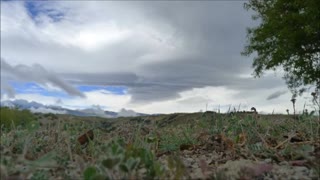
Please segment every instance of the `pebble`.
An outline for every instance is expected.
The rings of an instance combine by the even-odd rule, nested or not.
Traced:
[[[203,174],[200,168],[196,168],[198,169],[194,169],[193,173],[191,174],[191,178],[194,179],[204,179]]]
[[[191,166],[191,167],[195,169],[199,168],[199,165],[196,163]]]
[[[298,171],[306,172],[309,171],[307,167],[301,166],[296,166],[294,169]]]
[[[205,160],[207,160],[208,159],[206,155],[202,155],[198,158]]]
[[[284,166],[288,166],[290,164],[286,161],[283,161],[279,163],[279,165]]]
[[[269,163],[273,162],[272,161],[272,159],[268,158],[270,159],[265,159],[264,162]]]
[[[195,165],[195,160],[191,158],[187,158],[183,161],[186,163],[184,163],[186,167],[193,168],[194,163]]]
[[[184,150],[183,152],[184,154],[189,155],[193,154],[193,151],[188,150]]]
[[[186,158],[185,160],[188,164],[193,165],[195,162],[196,161],[192,158]]]

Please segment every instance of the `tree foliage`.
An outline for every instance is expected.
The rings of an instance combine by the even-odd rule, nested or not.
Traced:
[[[2,128],[11,129],[18,126],[23,126],[23,127],[34,121],[35,121],[36,118],[35,117],[31,112],[27,110],[11,109],[7,107],[1,107],[0,110],[0,127]]]
[[[302,90],[307,86],[314,86],[320,90],[320,0],[250,0],[243,5],[248,11],[252,10],[256,13],[251,17],[260,23],[257,27],[248,28],[247,33],[247,43],[242,54],[248,56],[254,53],[253,65],[255,77],[259,77],[267,70],[275,70],[279,67],[283,69],[285,73],[284,78],[288,86],[292,90]]]

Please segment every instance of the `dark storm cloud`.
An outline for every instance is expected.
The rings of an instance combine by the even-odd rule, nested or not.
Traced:
[[[8,83],[1,80],[0,93],[1,91],[1,98],[3,94],[7,94],[9,98],[14,98],[16,93],[15,91]]]
[[[133,100],[158,98],[177,97],[178,93],[185,90],[189,90],[193,88],[209,86],[226,86],[233,89],[242,90],[276,86],[282,83],[271,78],[273,81],[265,81],[260,83],[251,78],[243,78],[239,75],[251,73],[251,60],[240,55],[244,45],[246,33],[246,27],[252,26],[250,14],[242,8],[243,2],[213,2],[179,2],[167,3],[163,2],[151,3],[148,2],[139,4],[144,8],[149,9],[147,14],[153,19],[160,24],[168,24],[175,29],[175,37],[182,39],[185,44],[184,51],[185,55],[181,54],[179,58],[175,58],[167,59],[161,62],[152,63],[145,65],[142,71],[150,82],[159,82],[158,86],[146,87],[139,89],[134,88],[130,91],[133,95]],[[141,96],[147,93],[151,96]]]
[[[5,60],[1,58],[1,82],[4,81],[3,84],[9,84],[5,81],[10,80],[14,80],[32,82],[36,82],[43,85],[46,85],[46,83],[50,83],[60,88],[69,94],[73,96],[86,97],[83,93],[79,91],[75,88],[70,85],[53,73],[49,72],[40,65],[36,64],[32,66],[20,65],[12,66],[5,61]],[[9,86],[5,86],[4,89],[8,94],[11,98],[12,97],[14,96],[14,92],[12,88]]]
[[[27,40],[25,46],[20,39],[16,42],[11,44],[13,38],[9,36],[0,41],[7,45],[0,47],[9,52],[9,48],[13,53],[18,48],[27,50],[25,54],[36,48],[39,61],[49,64],[51,68],[56,67],[67,82],[78,85],[91,85],[124,86],[128,87],[128,93],[132,96],[132,100],[136,102],[145,102],[165,100],[179,97],[180,92],[208,86],[223,86],[233,90],[238,90],[247,95],[247,90],[256,90],[283,86],[282,81],[274,77],[268,77],[260,80],[242,76],[252,73],[251,59],[240,55],[246,39],[246,28],[253,25],[251,14],[243,9],[243,2],[233,1],[175,1],[171,2],[165,1],[148,2],[144,1],[130,1],[126,2],[112,2],[96,2],[98,6],[87,6],[85,1],[83,7],[77,6],[79,12],[83,15],[83,11],[98,8],[99,11],[93,11],[93,22],[97,17],[104,21],[109,18],[124,27],[134,27],[135,23],[160,31],[151,36],[160,44],[158,52],[151,42],[145,42],[143,38],[132,37],[118,42],[107,47],[102,47],[91,54],[69,46],[62,46],[55,44],[43,44]],[[104,10],[108,15],[99,14],[99,17],[94,13],[102,13],[102,7],[108,7],[105,3],[111,3],[122,11],[114,16],[108,13],[113,11]],[[60,86],[65,86],[53,79],[46,79]],[[42,45],[38,48],[29,45],[31,42]],[[169,51],[160,51],[170,46],[176,49]],[[149,28],[143,29],[142,34],[150,34]],[[145,57],[144,62],[140,63],[141,57]],[[49,57],[48,53],[54,55]],[[90,19],[91,15],[85,18]],[[144,56],[150,54],[154,56]],[[45,49],[38,50],[42,47]]]
[[[275,99],[281,96],[282,95],[286,94],[288,92],[286,91],[277,91],[273,93],[268,96],[266,100],[270,100]]]
[[[250,14],[243,9],[243,2],[221,2],[217,1],[211,2],[205,1],[202,2],[131,2],[132,7],[137,9],[142,12],[148,22],[155,27],[170,26],[173,30],[172,39],[181,40],[183,43],[183,48],[179,50],[177,56],[164,57],[159,63],[150,58],[149,63],[142,65],[136,73],[130,75],[110,74],[97,74],[90,76],[86,74],[76,76],[84,81],[82,83],[113,85],[123,85],[128,86],[128,93],[132,95],[132,101],[150,101],[163,100],[178,97],[180,92],[194,88],[199,88],[209,86],[224,86],[238,90],[272,87],[282,84],[274,78],[260,83],[256,80],[252,78],[244,78],[239,75],[251,73],[251,60],[240,55],[244,45],[246,33],[246,27],[252,26],[252,22],[250,18]],[[121,50],[130,49],[125,43]],[[161,36],[158,41],[162,41]],[[124,50],[122,54],[127,54]]]

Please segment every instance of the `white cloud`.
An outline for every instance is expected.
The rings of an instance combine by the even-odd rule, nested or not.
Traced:
[[[291,97],[290,93],[285,94],[278,98],[273,100],[272,104],[266,104],[265,100],[270,90],[267,90],[252,92],[251,91],[247,92],[250,96],[244,96],[238,93],[241,91],[230,90],[224,87],[207,87],[203,88],[197,88],[187,91],[180,93],[181,97],[176,99],[151,103],[147,105],[143,105],[131,104],[127,106],[137,112],[150,113],[163,113],[186,112],[196,112],[201,110],[205,111],[206,109],[212,111],[218,111],[220,108],[220,112],[227,112],[229,108],[238,110],[240,104],[240,110],[245,110],[249,112],[251,107],[255,107],[259,112],[276,113],[286,113],[286,109],[292,110],[292,104],[290,101]],[[305,96],[299,97],[297,101],[296,108],[299,112],[303,110],[304,103],[310,104],[310,99],[305,99],[309,96],[306,94]],[[306,108],[312,111],[312,108],[308,107]]]
[[[1,56],[17,64],[29,64],[38,63],[57,72],[110,72],[137,71],[131,67],[136,67],[140,64],[151,59],[164,59],[154,56],[170,53],[171,47],[179,42],[173,35],[173,30],[167,27],[158,26],[154,26],[151,21],[142,16],[134,10],[120,6],[120,3],[112,6],[120,11],[111,10],[110,3],[101,2],[103,5],[95,3],[49,3],[49,6],[56,9],[71,9],[65,12],[67,17],[58,22],[47,21],[45,16],[38,17],[42,22],[39,26],[31,19],[23,6],[23,2],[11,2],[9,3],[2,3],[1,10],[1,42],[2,54]],[[126,24],[127,21],[120,21],[124,18],[136,18],[137,23]],[[128,13],[133,11],[137,15],[134,17]],[[125,15],[119,15],[120,12],[127,12]],[[91,15],[84,17],[85,12]],[[20,51],[19,55],[15,51]],[[99,9],[105,9],[100,12]]]
[[[208,103],[208,110],[220,107],[224,110],[228,109],[229,105],[237,106],[241,103],[243,108],[249,108],[254,105],[258,110],[270,112],[274,109],[281,111],[291,107],[288,93],[266,102],[267,96],[276,91],[283,91],[286,87],[280,77],[275,77],[268,73],[262,79],[252,79],[249,75],[252,71],[251,67],[252,58],[246,58],[239,56],[245,41],[245,29],[252,24],[249,13],[244,10],[241,2],[144,2],[128,1],[124,2],[106,1],[63,1],[35,2],[40,8],[53,9],[64,14],[61,20],[54,22],[44,12],[36,18],[37,23],[30,18],[25,8],[23,1],[15,1],[5,2],[1,1],[1,57],[7,61],[12,67],[19,64],[29,67],[33,64],[40,64],[49,72],[57,72],[64,81],[63,87],[72,87],[76,85],[98,85],[105,86],[114,85],[128,87],[127,95],[115,95],[109,92],[103,91],[85,92],[87,99],[77,98],[62,98],[63,105],[70,108],[85,108],[96,104],[113,111],[118,111],[124,108],[132,109],[137,112],[150,113],[191,112],[204,110]],[[30,94],[17,94],[17,99],[24,99],[36,101],[46,104],[53,104],[57,103],[57,98],[28,93]],[[43,80],[42,85],[53,92],[62,89]],[[6,86],[6,91],[13,93],[9,86],[1,81],[1,86]],[[42,75],[33,75],[37,77]]]
[[[31,112],[38,113],[46,113],[61,114],[66,114],[67,112],[68,111],[60,110],[54,110],[49,108],[41,107],[37,108],[31,107],[30,110]]]
[[[135,111],[131,110],[129,110],[122,108],[118,113],[118,117],[130,117],[137,116],[137,113]]]
[[[95,49],[101,47],[101,46],[112,45],[112,44],[125,39],[128,37],[130,32],[127,30],[121,30],[113,23],[109,24],[99,24],[91,25],[90,28],[79,32],[76,36],[69,39],[69,43],[74,45],[75,46],[79,46],[87,50]]]
[[[127,105],[130,101],[130,95],[117,95],[105,90],[100,90],[96,91],[92,91],[83,93],[86,95],[86,99],[76,97],[72,98],[67,98],[63,99],[63,104],[61,103],[57,105],[59,105],[63,107],[74,109],[82,109],[93,106],[94,105],[98,105],[102,107],[106,110],[114,111],[118,111]],[[57,104],[57,98],[56,97],[40,95],[41,94],[32,94],[28,93],[30,94],[17,94],[15,98],[16,99],[24,99],[30,101],[34,101],[39,102],[45,105],[53,105]],[[7,96],[4,96],[1,100],[7,100],[11,99]]]
[[[247,98],[240,95],[238,91],[230,90],[224,87],[206,87],[204,88],[197,88],[187,91],[181,92],[179,98],[163,101],[153,102],[148,104],[134,103],[130,102],[131,95],[116,95],[104,90],[86,92],[85,94],[87,98],[84,100],[80,98],[71,98],[63,99],[63,103],[58,104],[64,108],[77,109],[84,109],[99,105],[99,109],[104,110],[119,112],[124,116],[132,116],[135,112],[152,114],[157,113],[191,112],[195,112],[208,110],[213,111],[227,112],[230,107],[238,110],[238,106],[240,105],[240,110],[250,110],[251,107],[257,107],[258,112],[275,113],[286,113],[286,109],[289,109],[292,113],[292,104],[290,101],[291,95],[288,93],[276,99],[272,100],[272,104],[263,103],[266,97],[258,93],[249,92],[251,97]],[[33,101],[40,102],[45,105],[57,104],[57,98],[45,96],[37,94],[17,94],[15,99],[25,99],[29,101]],[[310,99],[307,99],[303,98],[298,98],[296,108],[298,112],[302,111],[304,103],[311,104]],[[1,100],[8,100],[8,96],[4,96]],[[306,106],[309,111],[314,109],[308,106]],[[265,90],[264,94],[267,94],[268,90]],[[123,108],[130,109],[132,110],[123,110]]]

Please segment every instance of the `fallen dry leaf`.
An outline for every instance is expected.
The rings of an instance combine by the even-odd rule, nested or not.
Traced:
[[[78,142],[82,145],[84,145],[88,143],[90,138],[90,140],[93,140],[94,137],[93,130],[89,130],[89,131],[82,135],[78,138]]]
[[[294,161],[290,161],[289,164],[293,166],[305,166],[308,161],[306,160],[296,160]]]
[[[186,150],[190,150],[194,149],[195,146],[191,144],[181,144],[179,148],[180,148],[180,151]]]
[[[244,133],[240,133],[239,136],[239,140],[238,145],[240,146],[244,146],[247,140],[247,135]]]

